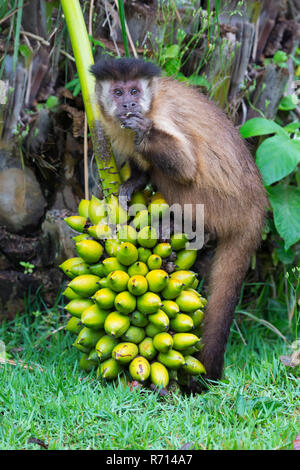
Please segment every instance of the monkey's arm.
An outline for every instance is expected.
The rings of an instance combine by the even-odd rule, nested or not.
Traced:
[[[168,176],[182,183],[188,183],[194,180],[195,175],[197,171],[195,160],[188,156],[188,149],[184,148],[184,144],[176,137],[155,127],[155,124],[141,113],[130,114],[122,121],[122,126],[131,129],[135,131],[135,143],[137,151],[150,163],[150,165],[156,167]]]

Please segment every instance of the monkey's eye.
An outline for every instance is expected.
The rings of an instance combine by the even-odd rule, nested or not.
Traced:
[[[116,89],[115,91],[114,89],[114,94],[118,96],[121,96],[122,95],[122,91],[120,89]]]
[[[139,91],[135,88],[133,88],[130,93],[133,95],[137,94],[138,92]]]

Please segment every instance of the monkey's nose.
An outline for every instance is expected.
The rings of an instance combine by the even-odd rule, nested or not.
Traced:
[[[135,102],[131,102],[129,103],[124,103],[123,106],[126,110],[127,109],[132,108],[136,106],[136,103]]]

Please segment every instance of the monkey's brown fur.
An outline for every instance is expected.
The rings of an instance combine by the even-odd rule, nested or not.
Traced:
[[[200,354],[200,360],[204,363],[208,378],[215,379],[221,378],[226,344],[242,282],[248,269],[251,255],[257,248],[260,242],[265,210],[267,203],[265,192],[259,173],[251,155],[238,132],[223,112],[197,90],[171,78],[155,77],[146,77],[150,99],[150,106],[144,116],[153,123],[137,145],[134,140],[135,133],[132,129],[120,128],[120,122],[103,109],[103,122],[104,130],[111,139],[114,149],[135,163],[141,171],[147,171],[152,181],[170,205],[174,203],[187,204],[204,204],[205,229],[217,235],[218,243],[209,279],[209,300],[207,305],[203,330],[203,340],[204,346]],[[97,88],[101,103],[101,76]],[[139,74],[139,81],[143,75]]]

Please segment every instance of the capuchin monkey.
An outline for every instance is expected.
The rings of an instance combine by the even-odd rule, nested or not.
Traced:
[[[206,369],[206,378],[216,380],[222,377],[225,349],[242,283],[249,266],[251,256],[260,243],[267,201],[260,175],[252,157],[239,133],[223,112],[195,88],[168,77],[160,77],[160,69],[155,65],[139,59],[117,59],[101,60],[90,68],[96,79],[96,96],[102,111],[101,121],[105,134],[109,137],[114,152],[130,162],[131,176],[120,188],[120,196],[130,199],[134,191],[144,187],[149,178],[169,204],[204,204],[204,220],[205,230],[217,237],[217,246],[209,276],[208,292],[209,296],[203,327],[203,347],[198,357]]]

